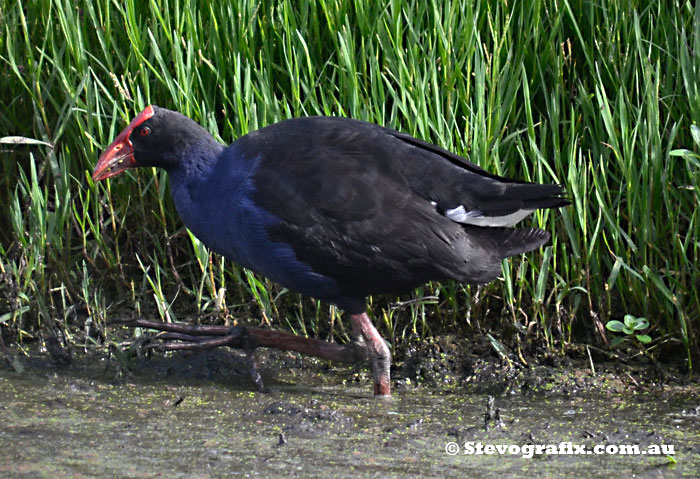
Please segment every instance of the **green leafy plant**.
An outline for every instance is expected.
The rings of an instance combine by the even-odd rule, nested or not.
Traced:
[[[647,334],[637,334],[649,327],[649,321],[643,317],[636,317],[630,314],[624,316],[623,322],[616,320],[611,320],[606,323],[606,328],[610,331],[618,333],[624,333],[624,336],[615,336],[612,340],[611,345],[616,346],[633,338],[641,344],[649,344],[653,339]]]

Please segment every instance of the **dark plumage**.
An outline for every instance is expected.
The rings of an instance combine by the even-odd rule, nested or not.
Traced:
[[[98,181],[135,166],[159,166],[168,171],[173,199],[183,221],[202,242],[231,260],[268,277],[293,290],[333,303],[351,314],[356,331],[365,341],[375,378],[375,392],[389,394],[388,364],[373,364],[389,352],[365,313],[365,297],[370,294],[404,292],[430,280],[449,279],[471,283],[486,283],[499,276],[501,259],[535,249],[549,240],[549,233],[535,228],[510,228],[536,209],[566,206],[562,186],[526,183],[492,175],[468,161],[441,148],[387,128],[355,120],[335,117],[312,117],[287,120],[245,135],[228,147],[219,144],[200,125],[178,113],[154,106],[146,108],[119,136],[100,158],[92,177]]]

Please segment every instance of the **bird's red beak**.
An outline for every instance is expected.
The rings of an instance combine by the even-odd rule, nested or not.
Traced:
[[[150,104],[131,121],[131,122],[116,138],[107,148],[99,158],[92,175],[93,180],[97,182],[117,175],[131,167],[138,166],[134,156],[134,151],[133,146],[129,138],[132,131],[145,121],[154,115],[154,109]]]

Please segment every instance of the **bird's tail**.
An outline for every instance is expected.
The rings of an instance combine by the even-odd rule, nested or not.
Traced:
[[[504,196],[522,202],[522,207],[532,210],[561,207],[571,203],[565,196],[565,190],[563,186],[559,184],[514,183],[509,185]]]
[[[536,228],[478,227],[467,225],[462,226],[468,231],[470,237],[475,237],[480,238],[480,242],[486,243],[490,243],[497,256],[502,259],[528,252],[536,249],[548,242],[550,238],[550,234],[544,230]]]
[[[539,209],[563,207],[571,203],[564,195],[564,190],[561,185],[553,184],[509,183],[498,196],[490,195],[481,201],[477,198],[477,202],[481,204],[478,208],[467,209],[462,205],[445,211],[445,215],[453,221],[468,225],[487,227],[497,227],[512,226]]]
[[[505,258],[517,255],[534,250],[548,242],[550,238],[550,234],[544,230],[536,228],[520,228],[514,229],[510,228],[506,228],[496,236],[498,243],[498,250],[501,257]]]
[[[562,185],[554,184],[516,183],[509,183],[505,188],[502,194],[497,197],[491,197],[484,202],[487,206],[482,209],[483,215],[494,217],[512,214],[518,211],[525,211],[532,212],[539,209],[543,209],[560,207],[568,205],[571,202],[564,196],[565,191]]]

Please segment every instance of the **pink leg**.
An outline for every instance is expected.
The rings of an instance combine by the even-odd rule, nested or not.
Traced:
[[[365,344],[366,353],[368,357],[370,367],[374,380],[374,395],[391,396],[390,376],[391,356],[390,351],[384,340],[373,324],[371,320],[366,313],[359,314],[351,315],[352,330],[358,341],[361,337]]]

